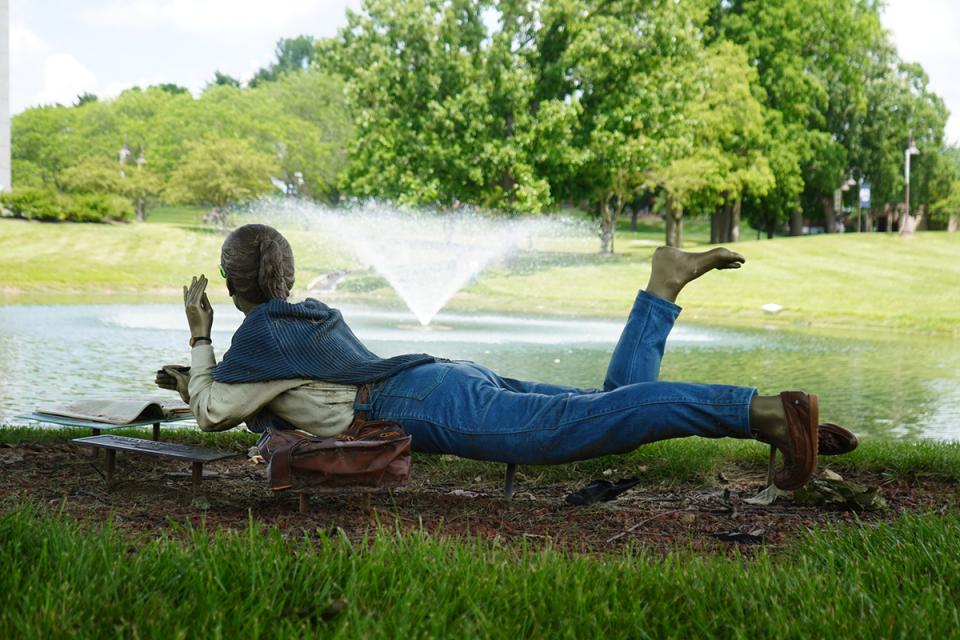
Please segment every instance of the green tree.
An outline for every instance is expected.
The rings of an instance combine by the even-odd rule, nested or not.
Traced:
[[[347,109],[343,81],[315,69],[303,72],[286,74],[276,81],[258,85],[246,99],[262,106],[272,114],[268,116],[269,130],[267,137],[272,139],[279,158],[279,173],[276,177],[285,183],[287,192],[314,199],[335,202],[339,199],[338,180],[348,163],[347,151],[352,139],[353,124]]]
[[[770,159],[777,185],[764,197],[753,199],[749,218],[769,227],[769,216],[774,215],[777,222],[790,218],[792,234],[800,233],[804,204],[811,215],[824,217],[827,231],[832,230],[832,195],[848,175],[848,159],[857,144],[855,121],[866,111],[866,104],[862,76],[882,29],[876,4],[868,0],[782,0],[774,3],[757,0],[734,0],[714,6],[713,23],[715,37],[732,40],[745,48],[758,73],[766,106],[778,114],[768,116],[778,157]]]
[[[682,218],[684,208],[692,206],[702,212],[711,212],[711,242],[733,242],[739,240],[740,210],[744,196],[763,197],[774,185],[774,178],[764,151],[769,142],[764,126],[764,107],[755,96],[756,73],[747,63],[745,52],[740,47],[729,42],[719,42],[708,48],[696,68],[690,70],[690,77],[698,79],[700,91],[688,104],[684,120],[689,123],[692,143],[684,154],[667,165],[653,170],[651,183],[664,188],[668,246],[682,245]]]
[[[448,206],[461,202],[507,211],[536,212],[553,205],[549,182],[536,167],[560,162],[569,154],[565,142],[576,119],[577,103],[559,98],[537,99],[535,77],[524,57],[518,54],[520,34],[508,11],[504,28],[489,34],[483,16],[497,7],[492,1],[448,0],[366,0],[362,13],[348,13],[348,24],[333,40],[320,43],[318,59],[323,67],[343,76],[356,131],[342,185],[347,193],[357,196],[382,198],[408,204],[437,204]]]
[[[936,219],[945,222],[947,231],[954,232],[960,230],[960,180],[955,180],[951,185],[948,193],[943,197],[935,202],[931,207],[931,215]]]
[[[167,187],[166,194],[168,201],[175,203],[200,203],[211,207],[211,214],[214,219],[221,219],[225,208],[230,205],[249,201],[273,190],[271,175],[277,171],[276,159],[255,149],[251,144],[244,140],[221,138],[211,134],[198,140],[187,143],[187,153],[182,163],[174,172]]]
[[[85,92],[78,95],[75,105],[79,107],[85,104],[98,101],[98,97],[94,94],[89,92]]]
[[[216,70],[214,74],[214,80],[207,86],[228,86],[238,88],[241,86],[241,81],[229,75],[218,70]]]
[[[115,159],[98,156],[87,156],[77,164],[65,170],[62,175],[63,186],[66,191],[76,193],[92,193],[121,195],[132,202],[137,221],[145,221],[148,203],[162,192],[162,183],[158,177],[140,165],[133,167],[120,165]]]
[[[115,159],[93,156],[87,156],[77,164],[64,170],[62,176],[62,184],[65,191],[76,193],[117,193],[121,192],[122,172],[121,167]]]
[[[262,68],[257,71],[249,83],[249,87],[256,87],[266,82],[272,82],[277,80],[286,73],[306,70],[312,63],[316,54],[315,41],[313,37],[306,35],[301,35],[294,38],[284,38],[278,41],[275,50],[275,56],[276,60],[267,67]]]
[[[175,95],[189,94],[189,90],[185,87],[174,83],[161,83],[156,85],[152,85],[148,90],[155,87],[165,92]]]
[[[587,203],[600,219],[600,253],[611,253],[614,249],[615,223],[624,206],[650,185],[655,172],[691,151],[694,135],[684,115],[699,88],[695,71],[703,53],[697,22],[704,16],[695,2],[662,3],[639,0],[612,0],[601,4],[584,0],[546,0],[539,14],[531,17],[535,53],[529,54],[538,75],[538,96],[576,105],[578,117],[573,129],[572,146],[581,154],[568,163],[575,173],[569,177],[563,173],[550,181],[558,198]]]
[[[46,106],[26,110],[13,118],[11,129],[11,153],[14,186],[38,186],[37,182],[49,187],[60,188],[60,173],[74,162],[82,148],[82,142],[73,134],[78,110],[60,106]],[[95,107],[96,102],[88,105],[84,110]]]

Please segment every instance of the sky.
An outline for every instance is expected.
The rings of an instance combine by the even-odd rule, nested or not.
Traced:
[[[107,99],[132,86],[172,82],[199,92],[218,70],[244,80],[273,60],[274,45],[280,38],[306,34],[319,38],[332,35],[345,24],[345,9],[359,10],[362,0],[11,0],[11,110],[13,114],[35,105],[58,102],[70,105],[80,93],[89,92]],[[930,77],[930,87],[944,99],[952,114],[947,126],[947,141],[960,144],[960,47],[960,0],[887,0],[882,22],[891,31],[903,60],[921,63]]]

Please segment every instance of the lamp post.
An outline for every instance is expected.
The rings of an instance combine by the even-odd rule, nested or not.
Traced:
[[[849,190],[850,187],[857,184],[855,180],[850,176],[834,193],[834,202],[833,209],[835,218],[839,218],[840,214],[842,211],[842,201],[843,193]],[[831,232],[834,230],[828,230]]]
[[[125,166],[128,159],[132,153],[127,144],[125,140],[122,146],[118,152],[118,161],[121,166],[120,171],[120,176],[125,178]]]
[[[911,155],[918,155],[919,151],[915,144],[911,133],[909,145],[905,152],[905,209],[903,221],[901,224],[900,235],[906,235],[912,232],[910,228],[910,161]]]

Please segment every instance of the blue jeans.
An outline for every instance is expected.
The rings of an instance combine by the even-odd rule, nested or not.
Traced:
[[[681,307],[641,290],[638,295],[610,361],[602,391],[505,378],[476,363],[461,361],[423,364],[401,372],[371,387],[366,403],[356,405],[357,410],[367,410],[367,418],[398,421],[411,436],[414,451],[451,454],[480,460],[526,464],[556,464],[631,451],[643,444],[664,439],[691,436],[753,438],[749,423],[749,407],[755,388],[657,381],[666,340]]]

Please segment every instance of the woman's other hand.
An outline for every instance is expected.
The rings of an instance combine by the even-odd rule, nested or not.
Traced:
[[[190,399],[188,389],[190,377],[190,371],[188,367],[183,367],[175,365],[167,365],[157,372],[155,381],[158,387],[170,390],[176,390],[184,402],[189,404]]]
[[[205,292],[207,280],[202,274],[198,277],[194,276],[189,287],[184,286],[184,300],[185,310],[192,337],[210,337],[213,323],[213,310]]]

